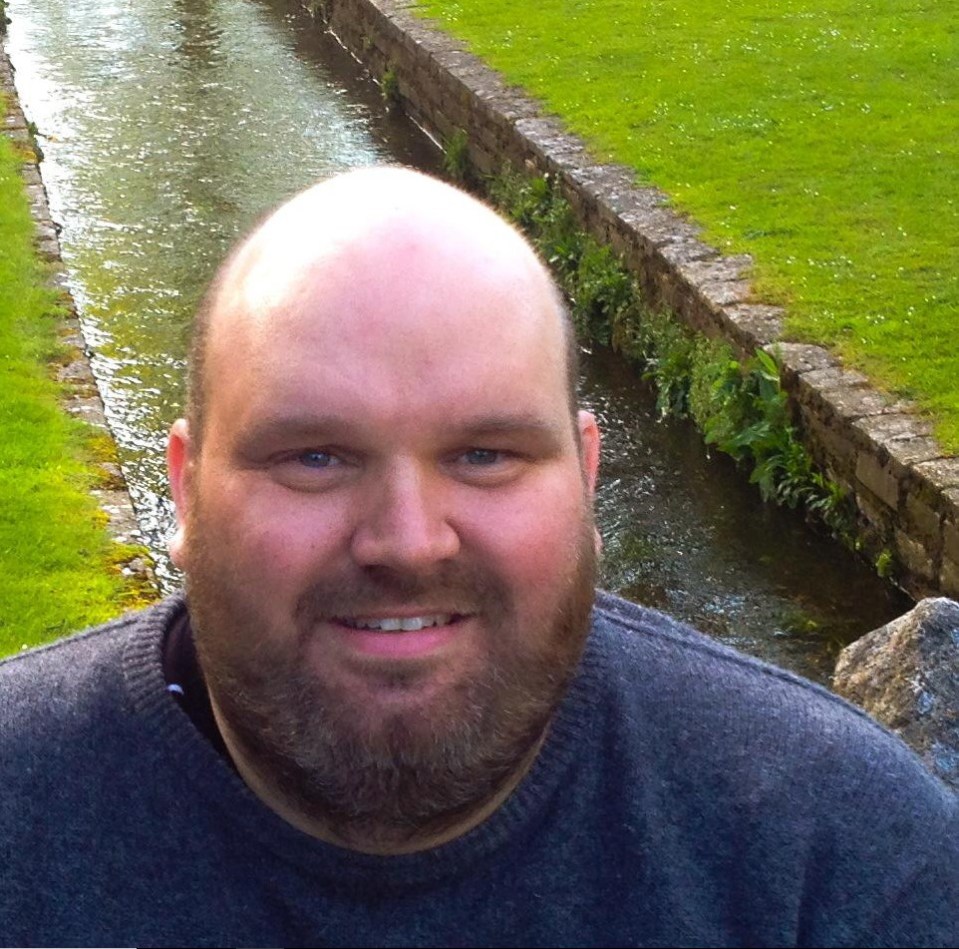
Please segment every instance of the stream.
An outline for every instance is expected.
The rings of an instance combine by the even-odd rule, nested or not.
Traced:
[[[44,156],[42,170],[78,309],[145,541],[153,551],[164,590],[179,582],[164,548],[174,518],[163,465],[166,434],[183,403],[184,354],[189,320],[203,288],[231,244],[266,211],[310,182],[349,167],[393,160],[435,172],[440,162],[436,147],[417,127],[385,108],[378,89],[334,39],[319,28],[294,0],[26,0],[7,0],[9,50],[24,111],[35,124]],[[597,514],[606,547],[603,585],[633,599],[666,609],[734,646],[825,683],[841,646],[910,608],[911,603],[835,542],[810,530],[796,514],[772,509],[726,458],[709,456],[691,425],[657,420],[652,392],[619,358],[597,349],[584,357],[583,398],[600,419],[605,438]]]

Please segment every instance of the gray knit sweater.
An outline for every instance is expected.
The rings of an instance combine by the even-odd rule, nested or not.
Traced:
[[[361,855],[316,841],[292,828],[260,803],[165,690],[160,658],[163,635],[184,606],[181,598],[0,665],[0,932],[5,945],[434,946],[780,946],[959,946],[959,842],[956,797],[928,775],[905,746],[826,691],[733,653],[655,612],[602,596],[580,672],[528,777],[496,813],[472,832],[435,850],[393,858]]]

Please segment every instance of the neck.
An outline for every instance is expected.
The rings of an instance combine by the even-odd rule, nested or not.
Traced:
[[[323,813],[322,805],[308,806],[284,793],[266,768],[260,767],[221,713],[211,694],[214,716],[228,752],[238,772],[251,791],[271,810],[293,827],[315,838],[340,847],[368,854],[388,856],[413,853],[434,848],[460,837],[486,820],[503,804],[528,773],[543,744],[548,728],[543,731],[517,765],[493,791],[471,805],[413,827],[371,817],[360,820],[336,820]]]

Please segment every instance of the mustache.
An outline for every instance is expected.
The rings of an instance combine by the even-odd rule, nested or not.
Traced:
[[[316,581],[298,599],[295,609],[296,620],[300,623],[309,623],[341,617],[362,615],[412,605],[450,614],[500,614],[505,611],[510,600],[508,588],[489,571],[459,563],[448,563],[426,574],[383,567],[365,568]]]

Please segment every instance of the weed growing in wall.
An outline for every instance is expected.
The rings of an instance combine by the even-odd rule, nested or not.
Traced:
[[[637,284],[611,251],[579,228],[571,208],[545,177],[529,179],[508,172],[489,183],[490,198],[525,232],[554,271],[569,300],[577,330],[588,338],[610,346],[641,366],[645,377],[654,382],[660,415],[691,418],[707,442],[750,470],[750,480],[757,485],[764,499],[813,514],[851,546],[857,546],[853,509],[841,489],[817,470],[790,420],[786,394],[781,387],[779,365],[771,353],[761,350],[745,361],[738,360],[726,342],[698,337],[667,313],[650,311],[644,304]]]
[[[326,0],[308,0],[306,7],[309,13],[313,19],[319,19],[325,22],[328,20],[328,12]]]
[[[464,130],[456,128],[443,144],[442,168],[445,174],[452,180],[461,184],[469,183],[471,172],[468,151],[468,136]]]
[[[874,564],[877,574],[881,577],[886,578],[892,576],[896,570],[895,556],[889,548],[883,548],[876,557]]]
[[[639,316],[639,296],[632,279],[608,248],[600,244],[581,230],[568,203],[555,193],[548,178],[527,179],[513,174],[504,174],[493,179],[488,186],[489,197],[526,233],[550,267],[570,302],[572,316],[579,332],[587,337],[607,345],[612,344],[615,326],[631,322]]]
[[[380,91],[384,102],[388,108],[396,108],[400,103],[400,98],[398,77],[394,68],[390,66],[383,73],[380,83]]]

